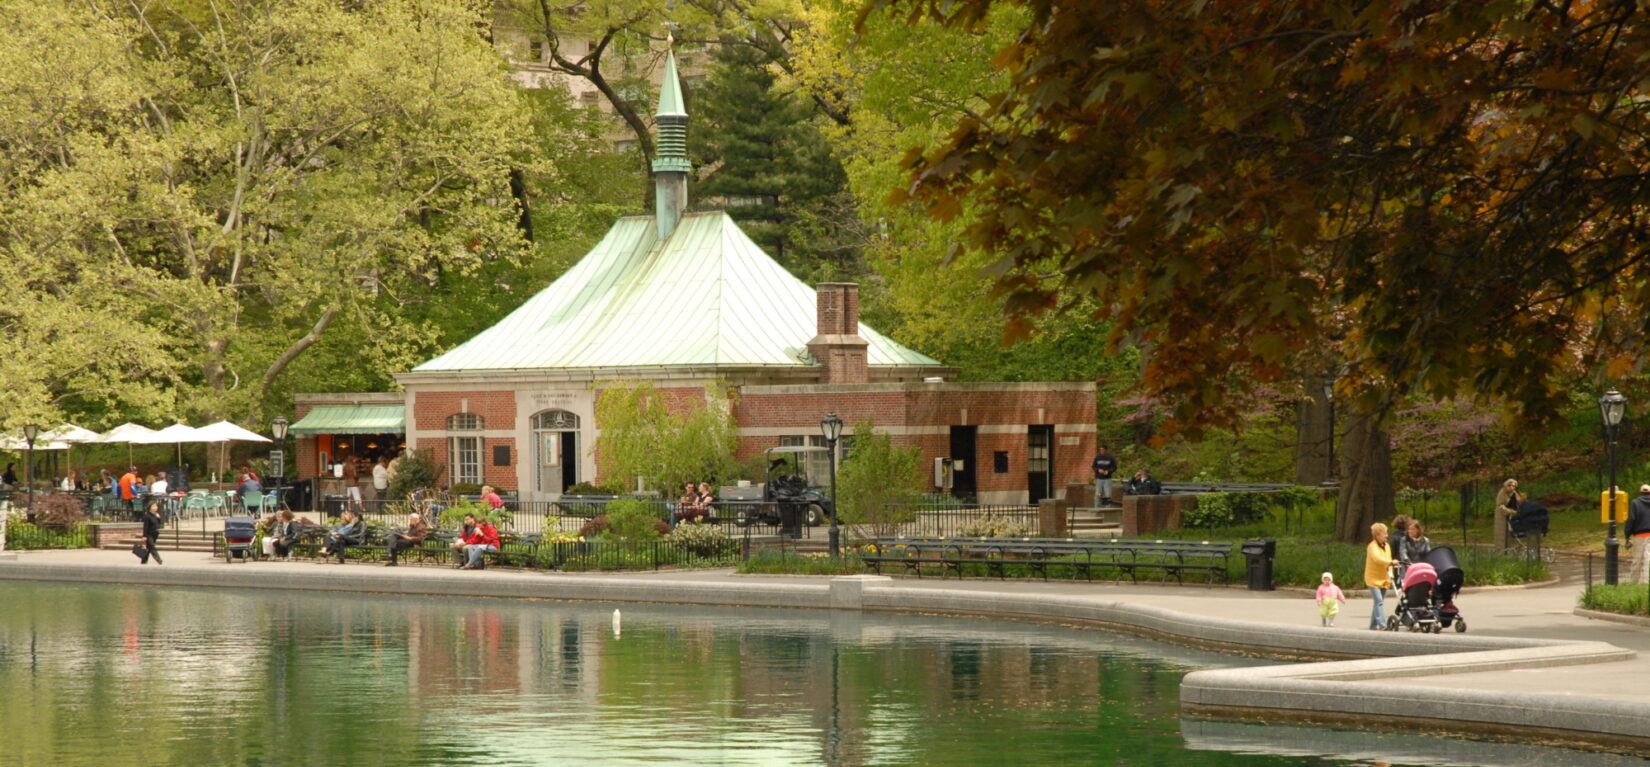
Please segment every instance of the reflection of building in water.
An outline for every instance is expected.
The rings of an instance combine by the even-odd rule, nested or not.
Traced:
[[[450,606],[408,609],[407,679],[411,690],[421,696],[449,696],[504,693],[552,695],[563,699],[580,696],[593,700],[597,689],[594,676],[599,656],[591,653],[584,638],[587,632],[600,631],[599,621],[581,613],[499,605],[474,606],[455,617]]]

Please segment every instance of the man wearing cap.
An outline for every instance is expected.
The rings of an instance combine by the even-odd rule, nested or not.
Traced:
[[[1636,551],[1626,581],[1643,583],[1650,579],[1650,484],[1643,484],[1639,489],[1639,495],[1631,501],[1624,532],[1628,545]]]

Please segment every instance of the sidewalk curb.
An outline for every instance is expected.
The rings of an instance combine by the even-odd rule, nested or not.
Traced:
[[[1589,609],[1578,607],[1573,609],[1573,614],[1585,618],[1635,626],[1646,628],[1650,628],[1650,618]]]

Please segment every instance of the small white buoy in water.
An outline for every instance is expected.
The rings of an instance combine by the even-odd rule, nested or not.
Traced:
[[[615,609],[612,618],[612,626],[614,635],[617,639],[621,634],[621,613],[619,609]]]

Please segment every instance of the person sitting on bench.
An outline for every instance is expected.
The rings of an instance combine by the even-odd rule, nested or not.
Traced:
[[[393,534],[390,539],[387,551],[388,559],[385,566],[397,566],[399,552],[414,548],[422,544],[428,534],[428,527],[417,512],[408,515],[408,526],[406,532]]]
[[[275,557],[289,558],[292,547],[296,544],[300,536],[300,526],[295,520],[293,512],[289,510],[282,510],[275,518],[264,541],[266,556]]]
[[[681,521],[697,515],[699,507],[699,494],[694,483],[689,482],[684,485],[683,495],[677,501],[671,515],[671,525],[674,529]]]
[[[468,561],[461,569],[481,570],[485,568],[482,559],[485,554],[499,552],[500,540],[497,530],[491,522],[484,518],[475,519],[475,524],[466,543],[465,550]]]
[[[340,564],[344,563],[344,550],[346,546],[361,544],[364,539],[365,527],[360,515],[353,511],[346,510],[341,517],[341,524],[327,534],[321,553],[323,559],[336,555]]]

